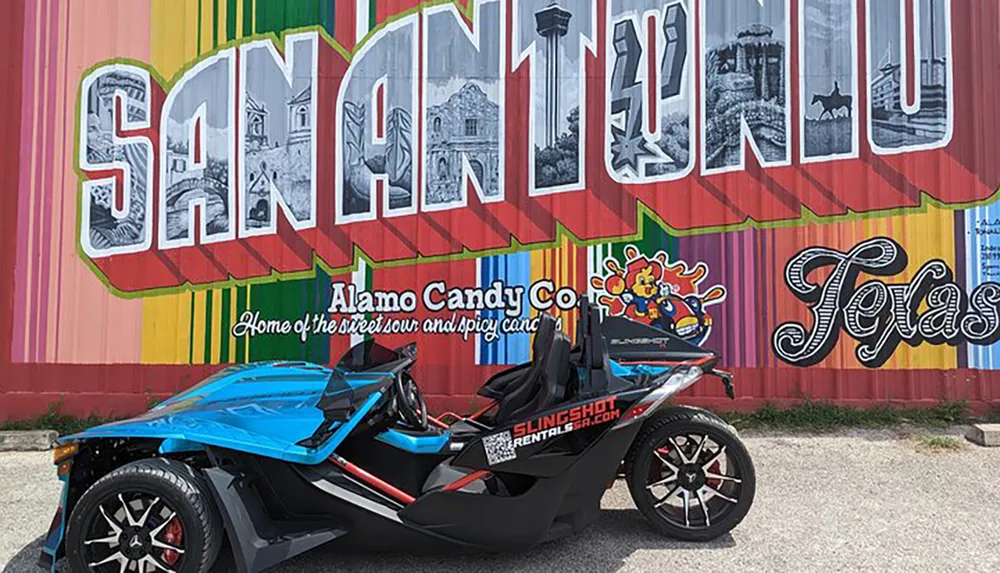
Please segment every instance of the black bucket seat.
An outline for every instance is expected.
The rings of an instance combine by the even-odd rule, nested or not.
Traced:
[[[521,375],[507,384],[496,415],[494,419],[495,425],[501,425],[512,418],[512,415],[533,400],[540,389],[545,375],[546,365],[554,344],[556,332],[556,320],[552,315],[542,312],[539,316],[539,323],[532,346],[531,362]]]
[[[522,419],[546,410],[563,401],[566,396],[571,377],[570,357],[571,345],[570,339],[564,332],[556,332],[545,366],[538,390],[534,397],[524,406],[514,411],[512,415],[512,419]]]

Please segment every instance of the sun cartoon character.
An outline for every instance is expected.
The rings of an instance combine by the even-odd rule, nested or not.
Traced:
[[[590,282],[595,289],[602,290],[608,295],[598,296],[598,301],[613,316],[623,316],[658,327],[699,345],[706,340],[711,330],[712,318],[705,308],[726,300],[726,289],[721,286],[715,286],[702,293],[700,286],[708,274],[708,266],[700,262],[691,270],[683,260],[669,265],[667,254],[661,250],[650,259],[631,244],[624,249],[626,261],[623,269],[613,257],[606,260],[604,266],[609,273],[603,277],[593,277]]]
[[[666,257],[662,252],[664,258],[651,260],[640,253],[636,247],[629,245],[624,251],[628,261],[623,270],[615,259],[610,258],[605,261],[604,266],[611,274],[604,277],[592,277],[593,288],[602,289],[610,295],[599,297],[598,301],[607,308],[612,315],[623,315],[649,323],[653,320],[660,318],[660,300],[665,293],[661,293],[664,264]]]

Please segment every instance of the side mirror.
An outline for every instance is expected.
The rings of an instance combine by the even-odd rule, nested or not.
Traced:
[[[396,352],[402,356],[415,360],[417,357],[417,344],[414,342],[405,345],[396,349]]]

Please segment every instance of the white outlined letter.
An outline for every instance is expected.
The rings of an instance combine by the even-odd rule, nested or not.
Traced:
[[[169,249],[196,245],[194,225],[196,209],[200,210],[200,244],[229,241],[236,237],[235,194],[235,161],[236,57],[235,49],[229,48],[201,61],[185,73],[168,94],[161,114],[160,135],[160,189],[158,203],[159,248]]]
[[[867,22],[868,132],[869,143],[876,154],[885,155],[940,148],[948,145],[952,138],[954,122],[953,69],[951,25],[951,0],[868,0],[865,5]],[[913,7],[913,31],[904,24],[907,2]],[[913,34],[914,54],[903,55],[909,34]],[[910,73],[914,75],[915,94],[907,94]]]
[[[85,253],[92,258],[146,251],[151,247],[153,230],[153,144],[146,136],[117,137],[117,130],[147,129],[150,125],[150,75],[145,69],[125,64],[110,64],[96,69],[84,78],[81,90],[78,164],[81,170],[120,170],[123,184],[120,189],[116,177],[84,180],[82,184],[80,243]],[[118,200],[121,194],[121,209]]]
[[[240,47],[240,54],[239,151],[241,175],[239,179],[239,220],[241,237],[272,234],[277,230],[277,210],[278,206],[294,230],[312,229],[316,224],[317,182],[316,177],[318,34],[312,33],[288,35],[285,39],[285,58],[281,55],[270,40],[255,41]]]
[[[505,0],[474,1],[471,32],[453,3],[424,9],[423,52],[423,142],[421,154],[424,167],[422,206],[424,211],[444,210],[468,206],[467,185],[471,182],[481,203],[504,201],[505,136],[506,18]]]

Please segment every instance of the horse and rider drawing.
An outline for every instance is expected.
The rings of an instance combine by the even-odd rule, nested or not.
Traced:
[[[852,111],[853,99],[851,95],[842,95],[839,86],[839,82],[835,81],[833,90],[829,95],[818,94],[814,94],[812,99],[811,106],[818,103],[822,105],[823,111],[818,119],[822,120],[825,115],[829,114],[831,119],[838,117],[835,112],[841,109],[846,109],[847,117],[851,117]]]

